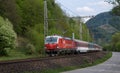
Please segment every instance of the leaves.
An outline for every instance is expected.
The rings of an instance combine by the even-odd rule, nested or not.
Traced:
[[[15,47],[16,33],[14,31],[12,25],[7,19],[2,19],[4,18],[0,17],[0,51],[6,50],[4,49],[7,48],[15,48]],[[0,54],[1,56],[1,52]]]
[[[19,36],[27,40],[29,41],[25,43],[28,44],[30,44],[29,43],[34,46],[36,50],[40,51],[43,50],[44,46],[44,0],[2,0],[2,2],[0,4],[0,15],[4,16],[4,17],[9,19],[13,24],[15,30]],[[48,27],[49,35],[51,35],[56,34],[65,36],[70,37],[71,37],[73,32],[75,33],[76,38],[80,39],[79,38],[79,23],[78,23],[71,18],[69,21],[70,16],[69,18],[64,11],[60,8],[60,5],[55,3],[55,0],[47,0],[48,14],[48,19],[52,19],[53,20],[48,20]],[[27,45],[23,45],[21,48],[25,49],[23,48]],[[64,35],[62,33],[66,31],[67,31]],[[3,22],[1,21],[0,27],[1,26]],[[21,40],[17,42],[20,42],[24,40]],[[8,33],[9,35],[9,32],[5,32]],[[11,29],[10,32],[12,32]],[[83,28],[85,29],[87,28]],[[83,30],[85,31],[87,30]],[[19,46],[21,46],[20,44]]]
[[[112,40],[111,45],[112,43],[112,49],[113,47],[114,51],[120,51],[120,40],[119,35],[120,37],[120,32],[117,33],[112,36]]]
[[[112,13],[116,15],[120,16],[120,0],[107,0],[107,2],[114,5],[114,8],[112,9]]]
[[[120,16],[120,6],[117,6],[112,9],[112,13],[114,13],[116,15]]]

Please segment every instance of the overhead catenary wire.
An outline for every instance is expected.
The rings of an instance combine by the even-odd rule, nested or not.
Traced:
[[[74,12],[70,9],[68,8],[64,5],[62,4],[64,3],[61,3],[57,0],[56,0],[59,5],[63,7],[74,15],[79,16],[78,14]]]
[[[91,18],[95,16],[95,15],[82,16],[79,15],[64,5],[62,4],[64,3],[62,3],[57,0],[56,0],[58,4],[62,7],[64,7],[67,11],[73,13],[71,14],[76,15],[72,17],[76,17],[75,16],[77,17],[84,18]]]
[[[60,5],[67,9],[68,11],[77,16],[79,21],[80,27],[79,33],[80,35],[80,40],[82,40],[82,30],[81,17],[80,16],[68,8],[62,4],[57,0],[56,1],[60,3]]]
[[[93,16],[80,16],[76,13],[70,9],[68,8],[57,0],[55,0],[58,5],[60,5],[60,6],[63,10],[62,6],[63,7],[68,11],[70,12],[74,15],[76,15],[72,17],[77,17],[80,25],[80,37],[82,41],[82,28],[81,19],[84,18],[90,18],[95,16],[91,15]],[[54,20],[52,21],[62,20],[69,19],[69,15],[68,18],[45,18],[49,21]],[[64,11],[66,14],[66,15],[69,14]]]
[[[58,1],[58,0],[55,0],[57,4],[60,5],[61,8],[63,9],[63,12],[65,12],[66,13],[66,16],[68,14],[69,15],[69,13],[68,12],[69,12],[73,14],[72,16],[70,16],[70,17],[77,17],[79,20],[83,18],[91,18],[94,17],[94,15],[89,15],[89,16],[81,16],[76,13],[64,5],[63,5],[64,4]],[[48,18],[48,21],[51,21],[51,20],[65,20],[66,18]],[[64,7],[68,12],[66,12],[64,10],[62,7]],[[73,16],[73,15],[75,15]],[[68,18],[68,19],[70,19]],[[68,17],[69,17],[69,16]]]

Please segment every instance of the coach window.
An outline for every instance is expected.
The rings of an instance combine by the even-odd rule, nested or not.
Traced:
[[[81,43],[76,43],[77,46],[81,46]]]

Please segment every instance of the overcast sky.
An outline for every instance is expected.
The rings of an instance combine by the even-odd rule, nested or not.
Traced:
[[[110,11],[111,10],[113,6],[112,5],[107,3],[107,2],[104,1],[106,0],[56,0],[56,2],[60,4],[61,8],[65,11],[71,16],[78,16],[76,15],[83,16],[96,15],[103,12]]]

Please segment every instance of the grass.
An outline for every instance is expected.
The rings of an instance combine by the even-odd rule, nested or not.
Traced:
[[[23,59],[36,57],[39,57],[41,55],[25,55],[24,53],[14,50],[10,50],[9,52],[9,56],[4,56],[0,57],[0,61],[6,61],[10,60]]]

